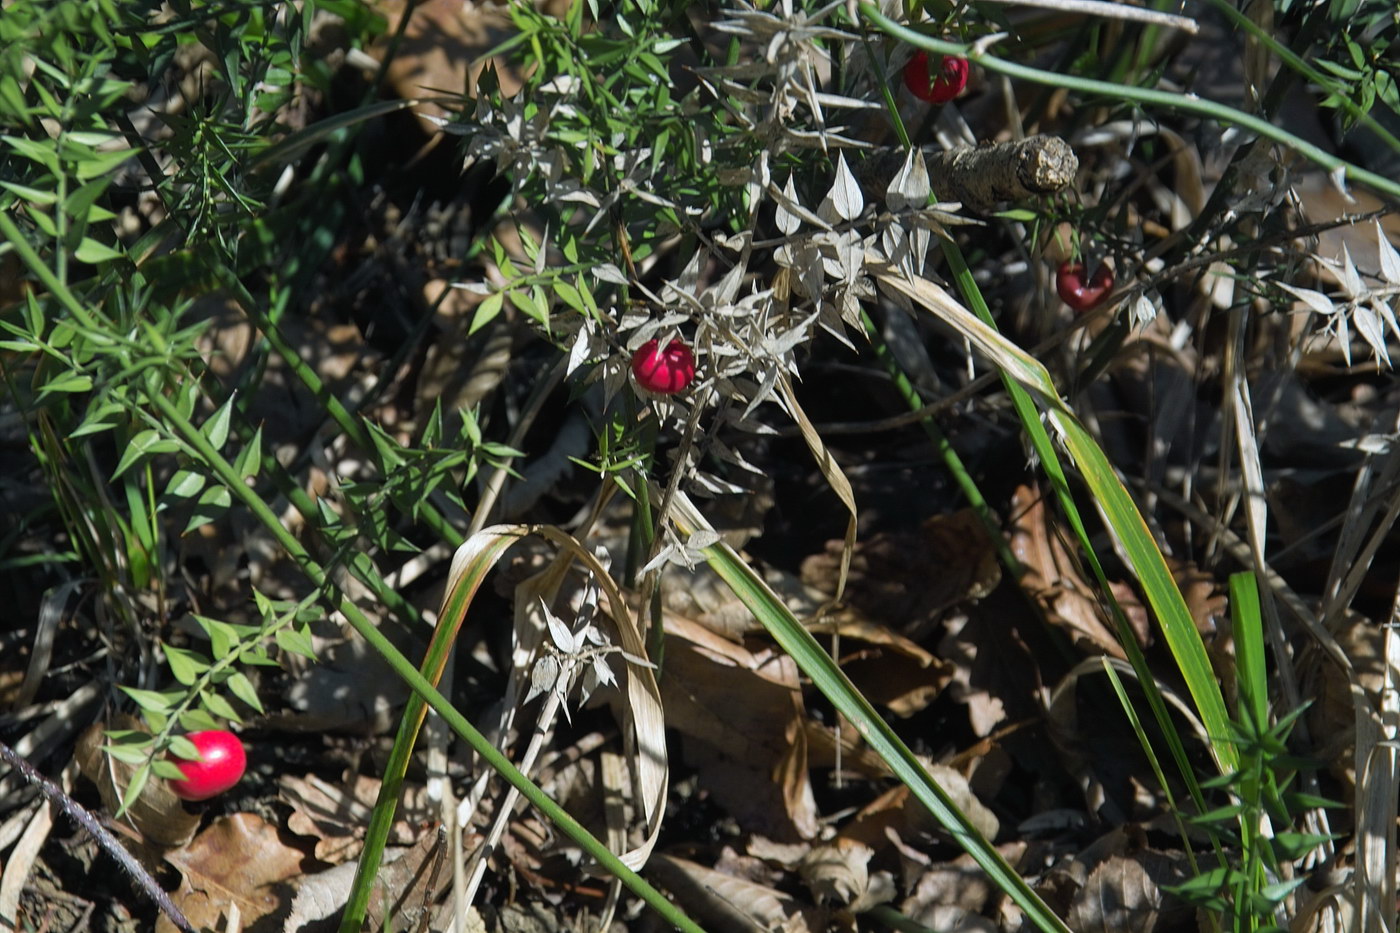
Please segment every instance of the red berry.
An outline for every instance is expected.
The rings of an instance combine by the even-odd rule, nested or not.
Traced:
[[[665,395],[675,394],[685,389],[692,381],[696,373],[694,357],[690,349],[680,340],[671,340],[662,350],[655,338],[640,346],[633,354],[631,363],[633,373],[639,385],[648,392]]]
[[[227,730],[210,730],[189,734],[187,737],[202,755],[202,760],[177,760],[176,764],[184,775],[183,779],[169,781],[170,787],[177,796],[185,800],[200,801],[216,796],[237,784],[246,770],[246,755],[240,740]]]
[[[1099,265],[1092,276],[1086,277],[1086,269],[1082,263],[1066,261],[1059,266],[1056,276],[1056,290],[1063,301],[1076,311],[1084,312],[1098,306],[1112,290],[1114,283],[1113,273],[1107,265]]]
[[[937,70],[931,70],[928,53],[920,49],[904,67],[903,76],[906,87],[919,99],[935,103],[944,103],[957,97],[966,86],[969,68],[968,61],[962,57],[943,56]]]

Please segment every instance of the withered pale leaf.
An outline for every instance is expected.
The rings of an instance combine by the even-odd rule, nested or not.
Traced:
[[[835,180],[828,196],[837,215],[848,222],[857,218],[864,208],[864,198],[859,185],[844,157],[844,153],[839,153]]]
[[[775,200],[775,223],[781,232],[788,236],[796,232],[801,223],[801,218],[785,206],[785,200],[795,205],[799,203],[793,177],[790,173],[782,192],[783,198]]]
[[[153,777],[147,783],[140,796],[123,817],[123,821],[134,827],[149,843],[164,847],[181,847],[192,839],[199,826],[200,816],[187,812],[164,780]],[[101,749],[105,743],[104,726],[99,722],[89,727],[77,740],[75,754],[81,772],[96,785],[105,807],[111,814],[117,812],[136,766],[109,756]],[[113,722],[113,728],[139,730],[143,726],[132,717],[122,716]]]
[[[1162,893],[1136,858],[1115,855],[1100,863],[1090,874],[1084,886],[1076,895],[1066,919],[1069,926],[1080,933],[1119,933],[1129,930],[1139,933],[1152,933],[1156,926],[1162,903]]]
[[[892,212],[897,212],[910,208],[916,209],[925,207],[932,189],[925,161],[921,149],[914,147],[908,154],[903,165],[893,178],[886,190],[886,204]]]
[[[221,920],[235,904],[245,927],[263,917],[291,907],[291,886],[285,883],[301,874],[305,853],[283,842],[278,829],[254,814],[242,813],[217,819],[186,846],[166,854],[166,859],[180,871],[183,882],[172,898],[197,929],[222,929]],[[157,933],[169,933],[175,929],[163,914],[157,925]]]

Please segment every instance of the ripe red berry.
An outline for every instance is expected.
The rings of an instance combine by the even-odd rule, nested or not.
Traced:
[[[637,382],[645,391],[665,395],[675,394],[683,390],[693,381],[696,371],[694,357],[690,349],[680,340],[671,340],[662,350],[655,338],[640,346],[633,354],[631,364]]]
[[[183,779],[169,781],[170,787],[177,796],[185,800],[200,801],[216,796],[237,784],[246,770],[246,755],[240,740],[227,730],[210,730],[189,734],[187,737],[202,755],[202,760],[177,760],[176,764],[184,775]]]
[[[957,97],[966,86],[969,69],[968,61],[964,58],[952,56],[942,57],[937,69],[931,69],[928,53],[920,49],[909,61],[902,72],[906,86],[917,98],[934,103],[944,103]]]
[[[1114,277],[1111,269],[1106,265],[1099,265],[1092,276],[1086,276],[1085,266],[1081,263],[1066,261],[1059,266],[1056,276],[1056,290],[1063,301],[1076,311],[1084,312],[1098,306],[1112,290],[1114,283]]]

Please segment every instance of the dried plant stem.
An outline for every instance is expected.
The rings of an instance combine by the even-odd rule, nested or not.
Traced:
[[[34,785],[50,800],[87,831],[110,856],[116,860],[119,864],[155,902],[162,912],[184,933],[197,933],[193,927],[155,879],[89,811],[75,801],[61,788],[40,773],[25,759],[4,742],[0,742],[0,757],[29,783]]]
[[[961,202],[967,209],[981,213],[989,212],[998,202],[1020,202],[1060,191],[1072,183],[1078,168],[1078,160],[1071,147],[1060,137],[1049,135],[1035,135],[1019,141],[942,151],[924,149],[924,155],[930,176],[939,178],[937,192],[940,200]],[[867,195],[878,198],[905,161],[903,149],[889,148],[866,160],[855,172]]]
[[[1199,31],[1199,26],[1193,18],[1137,7],[1119,2],[1108,2],[1104,0],[988,0],[996,3],[1040,7],[1063,12],[1145,23],[1177,29],[1193,35]]]

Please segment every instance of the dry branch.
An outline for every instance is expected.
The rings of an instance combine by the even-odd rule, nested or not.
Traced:
[[[988,212],[999,202],[1016,202],[1058,192],[1071,184],[1078,169],[1078,160],[1069,144],[1057,136],[1037,135],[1018,141],[943,151],[925,149],[924,153],[930,177],[935,179],[934,193],[942,201],[959,201],[971,212]],[[856,173],[868,196],[879,197],[904,162],[904,153],[896,148],[879,152],[863,162]]]

